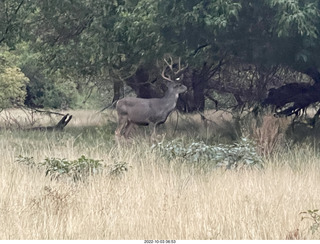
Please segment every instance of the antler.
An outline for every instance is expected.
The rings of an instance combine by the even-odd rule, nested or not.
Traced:
[[[171,76],[165,76],[165,71],[168,67],[170,70],[174,75],[179,77],[185,71],[188,66],[187,64],[185,67],[181,67],[181,59],[179,56],[178,70],[176,71],[174,71],[173,66],[174,64],[173,59],[170,55],[169,57],[169,62],[168,60],[164,58],[164,62],[165,62],[167,66],[163,68],[161,75],[164,79],[170,81],[170,82],[174,82],[171,78]]]
[[[181,58],[179,57],[178,71],[174,72],[176,76],[177,74],[178,76],[184,72],[185,72],[186,68],[187,70],[188,64],[184,67],[181,68]]]

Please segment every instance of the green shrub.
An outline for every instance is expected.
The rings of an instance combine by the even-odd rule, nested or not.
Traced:
[[[64,108],[68,108],[73,106],[76,100],[77,91],[74,83],[66,79],[65,80],[57,78],[57,81],[52,81],[54,80],[44,78],[44,80],[31,79],[27,87],[27,92],[28,92],[25,103],[27,106],[34,107],[42,107],[58,109]]]
[[[66,159],[52,158],[46,158],[44,162],[42,163],[43,165],[46,169],[46,175],[50,175],[53,178],[58,178],[65,175],[72,178],[76,181],[76,180],[80,180],[89,175],[93,175],[98,173],[101,171],[102,165],[99,160],[89,159],[82,155],[79,159],[70,161]]]
[[[0,109],[3,109],[11,107],[15,105],[19,105],[23,104],[26,96],[26,85],[28,84],[29,80],[17,65],[16,62],[16,56],[11,52],[10,52],[8,48],[2,46],[0,49]]]
[[[68,178],[72,178],[74,181],[81,180],[90,175],[94,175],[101,172],[103,170],[103,166],[100,159],[98,160],[87,158],[83,155],[79,158],[75,160],[68,160],[64,158],[63,159],[57,158],[46,158],[43,162],[37,163],[34,161],[33,157],[24,157],[20,155],[16,161],[27,165],[33,168],[35,167],[39,169],[44,169],[47,177],[48,174],[53,179],[58,179],[63,176]]]
[[[102,160],[98,160],[87,158],[83,155],[79,158],[75,160],[70,160],[63,158],[45,158],[45,160],[40,162],[35,162],[34,157],[28,157],[19,155],[16,160],[17,163],[23,164],[33,169],[37,169],[41,171],[45,171],[46,176],[50,176],[51,178],[57,180],[64,177],[66,178],[70,178],[75,181],[84,180],[87,176],[92,175],[96,175],[106,169],[109,176],[115,177],[123,175],[123,173],[127,172],[131,166],[127,163],[123,161],[115,161],[111,164],[107,165],[102,164]]]
[[[194,163],[201,162],[205,161],[213,164],[217,166],[226,166],[227,169],[236,168],[240,165],[249,166],[255,166],[262,167],[263,162],[262,158],[257,154],[255,146],[251,141],[246,138],[242,138],[239,142],[229,145],[224,144],[212,145],[208,145],[201,141],[199,142],[192,142],[186,145],[183,141],[178,139],[168,142],[161,142],[152,146],[152,150],[159,150],[161,155],[169,160],[176,159],[181,159],[185,161]]]

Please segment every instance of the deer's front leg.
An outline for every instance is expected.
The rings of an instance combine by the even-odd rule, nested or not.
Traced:
[[[157,123],[152,123],[150,128],[151,132],[151,136],[150,138],[152,143],[158,142],[157,141],[158,137],[157,139],[156,129],[158,125]]]

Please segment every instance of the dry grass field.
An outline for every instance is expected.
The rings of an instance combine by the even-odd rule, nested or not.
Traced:
[[[98,114],[86,111],[75,111],[73,119],[63,132],[51,132],[8,130],[0,130],[0,217],[0,239],[122,239],[157,239],[168,240],[177,239],[188,240],[229,239],[233,240],[250,239],[320,239],[320,228],[313,233],[309,230],[315,220],[311,219],[301,220],[301,212],[320,208],[320,161],[319,152],[311,146],[306,145],[279,151],[265,159],[264,169],[226,170],[219,168],[210,168],[203,170],[193,164],[176,160],[168,161],[151,149],[150,144],[142,132],[127,143],[118,144],[114,141],[113,134],[115,127],[115,113]],[[63,178],[56,180],[46,176],[44,171],[16,162],[19,155],[32,158],[37,162],[53,157],[74,160],[83,155],[90,158],[102,160],[103,164],[109,167],[122,163],[127,169],[114,176],[106,169],[100,174],[90,176],[82,181],[74,181]],[[167,127],[162,128],[161,133],[166,132],[168,140],[177,131],[176,135],[185,139],[202,133],[204,140],[210,138],[214,133],[211,127],[204,129],[195,118],[179,118],[179,125],[175,131],[176,117],[169,119]],[[26,118],[13,112],[2,119],[2,126],[16,122],[10,122],[13,117],[27,123]],[[41,123],[55,123],[58,118],[44,118]]]

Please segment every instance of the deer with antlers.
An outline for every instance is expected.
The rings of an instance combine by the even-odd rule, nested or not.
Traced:
[[[151,125],[151,139],[156,135],[156,127],[160,124],[164,123],[171,112],[175,109],[179,94],[187,91],[187,87],[178,82],[182,80],[183,74],[188,66],[182,67],[180,58],[179,57],[178,69],[175,71],[174,63],[172,57],[169,57],[169,60],[163,59],[166,65],[163,69],[161,75],[166,81],[167,90],[162,98],[152,98],[148,99],[132,97],[129,97],[121,99],[117,102],[116,107],[118,118],[118,125],[115,134],[118,138],[122,136],[128,138],[131,130],[134,125]],[[165,74],[168,70],[173,74],[174,78]]]

